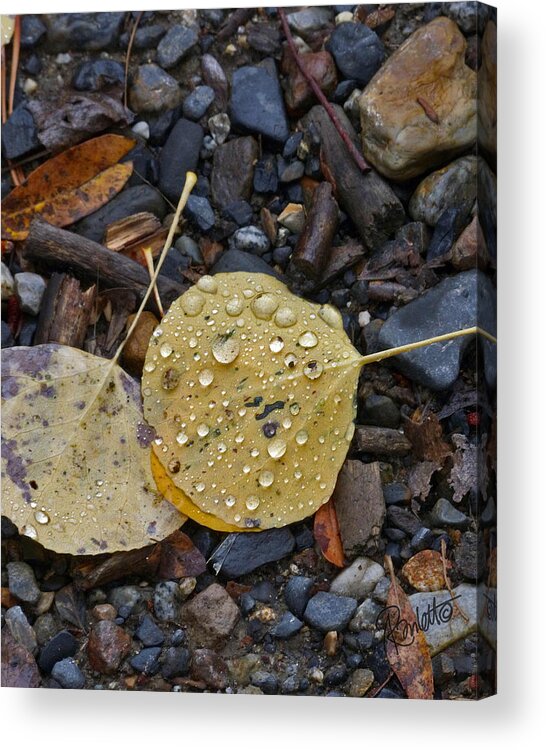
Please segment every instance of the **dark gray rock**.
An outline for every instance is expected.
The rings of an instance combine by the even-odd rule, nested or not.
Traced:
[[[164,218],[167,208],[166,203],[157,190],[147,185],[141,185],[128,188],[124,190],[97,211],[77,223],[73,229],[79,234],[95,241],[101,242],[107,225],[113,222],[139,212],[149,211],[160,219]]]
[[[271,581],[264,580],[255,584],[251,589],[250,594],[254,599],[263,603],[272,603],[277,597],[277,592]]]
[[[429,175],[419,183],[409,202],[409,212],[414,221],[423,222],[431,226],[435,226],[443,212],[449,208],[458,208],[464,205],[468,213],[472,208],[477,196],[478,159],[474,156],[466,156],[458,159],[447,166]]]
[[[93,13],[60,13],[48,14],[42,17],[47,27],[47,46],[50,51],[57,52],[65,52],[73,50],[97,51],[111,48],[116,45],[125,16],[125,12],[95,12]]]
[[[421,551],[425,549],[430,549],[433,543],[434,539],[434,535],[429,528],[425,527],[421,527],[413,536],[411,540],[411,546],[414,551]]]
[[[296,160],[288,164],[283,165],[280,171],[279,178],[282,183],[288,183],[293,181],[298,180],[303,176],[305,169],[303,162]]]
[[[439,259],[443,259],[450,251],[462,231],[469,222],[470,218],[470,212],[467,204],[463,203],[455,207],[447,208],[440,216],[437,222],[427,249],[427,261],[431,262]]]
[[[32,76],[37,76],[41,71],[43,66],[41,61],[39,57],[36,53],[32,53],[23,63],[23,68],[25,72]]]
[[[236,200],[225,207],[223,211],[223,215],[235,222],[240,226],[245,226],[252,220],[253,214],[252,208],[248,202],[244,200]]]
[[[388,523],[403,531],[408,535],[413,536],[418,531],[421,526],[419,520],[410,510],[393,505],[387,508],[386,516]]]
[[[295,546],[295,541],[293,535],[287,527],[278,529],[271,529],[256,533],[237,533],[228,535],[224,541],[216,548],[211,557],[211,561],[215,570],[228,578],[237,578],[258,568],[265,564],[279,560],[292,552]]]
[[[387,349],[476,325],[477,321],[488,332],[496,335],[496,297],[491,281],[480,271],[470,270],[445,279],[420,297],[393,313],[382,326],[378,339],[378,349]],[[451,387],[458,376],[461,360],[473,337],[465,336],[429,346],[401,355],[391,360],[396,368],[412,379],[434,390],[440,391]],[[480,345],[484,348],[487,381],[491,384],[495,379],[495,346],[479,336]]]
[[[115,608],[119,616],[126,619],[133,614],[143,610],[145,607],[145,601],[141,590],[137,586],[127,585],[114,588],[110,593],[108,599],[109,603]]]
[[[357,607],[357,600],[351,597],[341,596],[327,592],[321,591],[312,597],[308,603],[304,613],[304,620],[313,627],[323,632],[333,631],[331,630],[341,631],[346,628],[354,613]]]
[[[41,670],[45,672],[51,672],[55,664],[63,659],[75,655],[78,649],[78,642],[70,632],[63,630],[51,638],[41,650],[38,660],[38,664]]]
[[[37,15],[20,15],[21,23],[21,30],[20,43],[22,48],[26,49],[34,47],[43,38],[47,31],[46,27]]]
[[[224,208],[241,199],[249,200],[251,195],[254,167],[254,163],[258,156],[258,145],[254,138],[249,136],[231,140],[217,147],[214,153],[211,180],[211,191],[214,204],[220,208]]]
[[[303,626],[303,622],[290,612],[286,612],[278,623],[274,626],[270,632],[272,636],[278,639],[287,639],[298,633]]]
[[[230,103],[230,115],[233,126],[242,130],[259,133],[274,141],[283,143],[289,137],[289,131],[282,93],[274,64],[261,67],[243,66],[234,72],[232,80],[232,89]]]
[[[462,534],[459,544],[455,547],[453,555],[456,568],[461,575],[465,578],[472,581],[480,580],[483,574],[485,567],[485,551],[483,542],[477,534],[471,531],[467,531]]]
[[[215,96],[214,90],[208,86],[197,86],[186,98],[183,103],[183,113],[186,118],[193,120],[198,120],[203,117],[214,100]]]
[[[132,668],[139,672],[149,675],[155,674],[159,667],[158,661],[161,651],[161,647],[150,647],[142,650],[135,656],[130,659],[130,664]]]
[[[2,320],[1,323],[1,349],[11,347],[15,345],[15,340],[12,333],[10,328],[6,321]]]
[[[30,565],[22,561],[7,562],[8,584],[10,593],[17,597],[20,601],[32,604],[36,604],[42,594],[37,584],[33,569]]]
[[[446,526],[461,529],[467,528],[470,520],[460,511],[456,508],[445,498],[440,498],[434,506],[431,512],[431,523],[440,526]]]
[[[203,130],[200,125],[182,117],[176,124],[170,133],[161,153],[159,163],[160,170],[159,179],[159,186],[162,192],[176,205],[179,199],[185,180],[187,171],[196,171],[199,155],[203,139]]]
[[[15,640],[19,643],[31,654],[36,655],[38,648],[36,635],[25,614],[20,606],[13,606],[8,609],[5,614],[5,623]]]
[[[85,685],[85,677],[78,665],[72,658],[65,658],[58,662],[54,665],[51,673],[53,678],[65,689],[82,689]]]
[[[223,253],[210,270],[210,274],[233,272],[240,271],[252,273],[265,273],[280,279],[280,277],[272,268],[268,263],[258,256],[253,254],[234,249],[232,249]]]
[[[145,614],[141,621],[139,626],[135,632],[135,636],[147,647],[154,646],[158,646],[162,644],[164,640],[164,635],[161,629],[157,625],[153,619],[149,614]]]
[[[152,63],[139,66],[129,93],[129,102],[132,110],[138,113],[143,112],[159,113],[173,109],[181,103],[182,93],[176,80],[157,65]]]
[[[182,117],[182,106],[180,105],[159,114],[157,117],[151,116],[147,116],[147,120],[150,132],[148,142],[154,146],[163,146],[169,134],[176,123]]]
[[[166,28],[158,24],[146,26],[139,26],[136,31],[133,41],[133,50],[155,49],[159,42],[166,32]],[[124,32],[120,37],[119,43],[121,48],[127,49],[130,37],[130,32]]]
[[[319,30],[327,26],[333,19],[334,13],[332,7],[310,7],[287,14],[287,20],[291,30],[300,35],[304,35],[310,32]]]
[[[242,227],[235,232],[230,239],[230,246],[234,249],[258,255],[262,255],[268,251],[270,247],[270,242],[265,232],[258,227],[251,225]]]
[[[198,36],[197,31],[193,28],[189,28],[178,24],[171,27],[163,37],[160,42],[157,49],[157,58],[159,63],[163,68],[168,69],[175,66],[187,56],[198,42]]]
[[[269,695],[277,693],[278,687],[278,681],[275,675],[265,671],[260,670],[255,672],[251,676],[251,684],[260,689],[264,694]]]
[[[310,598],[310,594],[314,581],[310,578],[302,576],[294,576],[289,579],[284,590],[284,598],[287,605],[291,612],[301,619],[303,615]]]
[[[161,675],[166,679],[170,679],[188,674],[190,666],[190,653],[188,649],[184,647],[169,647],[165,653],[161,668]]]
[[[386,505],[391,505],[401,503],[409,503],[412,496],[410,489],[403,483],[396,482],[383,485],[383,492]]]
[[[190,195],[187,202],[186,207],[184,211],[185,215],[189,217],[195,226],[203,232],[207,232],[215,225],[215,217],[214,212],[207,198],[194,195]]]
[[[333,55],[337,66],[345,78],[357,81],[362,87],[367,84],[380,67],[385,57],[385,49],[377,34],[362,23],[343,23],[338,25],[331,35],[326,45],[326,49]]]
[[[105,87],[118,84],[123,86],[125,79],[125,73],[123,65],[117,61],[109,59],[96,59],[98,60],[86,61],[78,66],[72,78],[72,85],[76,90],[85,91],[98,91]]]
[[[392,399],[382,395],[372,394],[366,398],[361,423],[365,424],[391,428],[398,428],[400,421],[400,411]]]
[[[6,159],[16,159],[39,147],[40,143],[38,137],[36,125],[33,117],[26,103],[16,106],[13,112],[2,127],[2,151]]]
[[[275,158],[271,154],[257,162],[254,172],[253,185],[255,191],[261,193],[276,192],[278,185],[278,176]]]

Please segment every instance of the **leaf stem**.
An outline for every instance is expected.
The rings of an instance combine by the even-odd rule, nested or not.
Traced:
[[[396,356],[411,351],[433,344],[464,336],[479,334],[496,345],[497,340],[493,335],[478,326],[474,326],[468,328],[444,334],[427,339],[411,343],[363,356],[358,360],[358,364],[362,366]]]
[[[163,263],[170,247],[183,210],[186,205],[189,196],[197,181],[197,175],[192,172],[187,172],[183,189],[166,239],[160,256],[146,292],[129,328],[125,337],[118,348],[113,358],[113,362],[117,362],[122,351],[125,345],[135,329],[139,319],[153,291]]]

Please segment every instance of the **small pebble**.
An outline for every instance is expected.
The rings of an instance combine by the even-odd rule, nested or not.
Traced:
[[[65,658],[55,664],[51,673],[53,678],[65,689],[82,689],[85,685],[85,677],[78,665],[72,658]]]
[[[22,310],[33,315],[38,315],[43,297],[46,287],[46,282],[40,275],[29,272],[16,273],[14,279],[16,292],[20,301]]]

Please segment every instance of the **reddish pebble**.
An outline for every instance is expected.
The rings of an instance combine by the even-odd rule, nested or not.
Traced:
[[[115,673],[121,662],[129,653],[131,649],[132,639],[123,629],[111,621],[104,620],[97,623],[91,630],[87,647],[89,662],[93,669],[104,674],[111,674]]]
[[[106,620],[111,621],[116,618],[116,609],[110,604],[99,604],[94,606],[91,612],[92,615],[95,620],[102,621]]]

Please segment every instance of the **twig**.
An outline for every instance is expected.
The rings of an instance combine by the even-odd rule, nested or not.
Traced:
[[[448,575],[447,571],[446,554],[446,547],[445,540],[441,538],[441,554],[443,570],[444,579],[446,587],[453,601],[454,607],[465,621],[465,622],[469,622],[469,617],[460,607],[456,600]]]
[[[130,58],[133,44],[136,32],[143,13],[143,11],[139,11],[136,17],[133,25],[128,43],[127,51],[125,61],[125,70],[124,93],[124,105],[127,109],[128,103],[128,74]]]
[[[153,281],[154,294],[154,295],[158,309],[162,318],[164,315],[164,311],[158,289],[156,284],[153,280],[154,271],[154,267],[152,251],[151,247],[147,247],[142,250],[146,263],[150,277],[151,281]]]
[[[18,68],[20,47],[20,17],[16,16],[15,20],[14,31],[12,42],[12,55],[10,75],[10,82],[8,104],[8,115],[12,115],[13,109],[14,99]]]
[[[308,72],[304,65],[293,38],[290,30],[284,9],[278,7],[278,12],[289,49],[299,69],[317,98],[326,111],[328,115],[354,160],[362,172],[370,171],[371,167],[366,162],[356,147],[341,123],[329,101],[323,93],[315,78]]]

